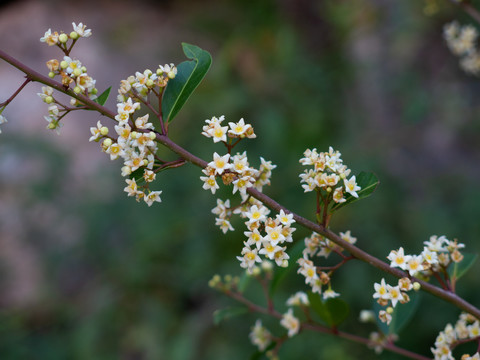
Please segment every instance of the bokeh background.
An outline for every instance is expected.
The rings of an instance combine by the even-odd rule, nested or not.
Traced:
[[[474,22],[448,1],[396,0],[124,1],[104,0],[70,2],[49,0],[41,1],[13,1],[0,7],[0,48],[37,70],[46,72],[45,61],[60,56],[59,50],[38,42],[47,29],[71,31],[71,21],[86,23],[94,36],[79,42],[72,54],[86,65],[101,91],[138,71],[184,60],[180,45],[182,41],[199,45],[213,54],[213,67],[171,127],[172,139],[207,160],[218,148],[200,134],[204,119],[224,114],[229,122],[243,117],[254,126],[258,139],[241,145],[255,165],[261,155],[278,165],[266,193],[299,214],[313,218],[314,199],[301,191],[298,175],[302,170],[298,161],[305,148],[338,149],[355,174],[363,170],[375,172],[382,183],[373,196],[340,211],[332,221],[334,231],[351,230],[362,248],[383,259],[393,249],[403,246],[407,253],[420,253],[423,242],[435,233],[467,244],[467,252],[479,252],[480,168],[478,79],[464,74],[442,38],[442,25],[455,19],[467,24]],[[241,232],[224,236],[215,226],[211,211],[216,199],[201,188],[199,169],[189,165],[156,177],[163,201],[150,208],[126,197],[119,162],[111,162],[96,143],[88,143],[89,129],[99,119],[94,113],[73,113],[65,122],[61,137],[45,129],[46,106],[36,95],[42,86],[31,83],[3,113],[10,121],[2,126],[0,141],[0,359],[248,359],[255,351],[247,335],[257,316],[253,314],[213,325],[212,311],[234,304],[206,286],[213,274],[241,274],[236,257],[242,246]],[[349,263],[333,277],[333,286],[351,306],[351,314],[341,328],[367,336],[375,327],[357,322],[359,310],[372,307],[373,283],[384,275],[362,263]],[[400,335],[400,345],[428,356],[437,333],[459,316],[459,311],[425,293],[415,318]],[[283,345],[281,359],[375,359],[370,349],[323,335],[306,333]],[[0,102],[9,97],[23,80],[21,73],[0,61]],[[458,286],[458,293],[479,307],[478,263]],[[306,289],[293,272],[277,294],[280,306],[292,291]],[[283,333],[276,321],[263,319],[273,332]],[[309,233],[299,228],[295,234],[299,241]],[[383,353],[380,359],[400,359],[395,355]],[[250,295],[257,296],[260,289],[253,287]],[[115,109],[114,95],[107,105]]]

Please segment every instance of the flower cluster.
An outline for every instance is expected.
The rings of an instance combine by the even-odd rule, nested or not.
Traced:
[[[480,339],[480,321],[468,313],[462,313],[454,326],[448,323],[444,330],[440,332],[435,341],[435,347],[431,349],[435,360],[455,360],[452,354],[452,350],[455,346],[466,342]],[[463,360],[480,360],[480,355],[477,351],[475,354],[471,356],[465,353],[461,358]]]
[[[137,72],[133,75],[129,76],[126,80],[122,80],[118,91],[117,102],[125,102],[130,96],[139,97],[145,100],[147,99],[149,94],[152,92],[158,97],[167,84],[169,79],[174,79],[177,73],[177,68],[172,64],[167,64],[165,65],[159,65],[155,73],[148,69],[146,69],[143,73]]]
[[[468,73],[476,75],[480,74],[480,53],[476,47],[476,43],[478,36],[478,32],[475,27],[471,26],[472,25],[461,26],[455,21],[444,26],[444,37],[450,50],[457,56],[461,57],[460,64],[461,68]]]
[[[413,283],[407,276],[398,280],[397,286],[387,285],[383,277],[380,283],[374,283],[375,294],[374,292],[373,297],[380,305],[385,306],[390,305],[384,310],[380,310],[379,315],[379,319],[389,325],[392,319],[393,308],[399,303],[406,303],[410,301],[410,297],[408,296],[407,292],[413,289],[417,290],[421,289],[418,282]]]
[[[405,255],[403,248],[391,251],[387,258],[390,260],[390,267],[397,267],[408,272],[410,277],[421,275],[427,277],[435,273],[444,274],[448,274],[446,270],[449,265],[453,262],[457,263],[461,261],[463,257],[459,250],[463,248],[464,244],[458,243],[457,240],[450,241],[444,236],[440,236],[432,235],[429,240],[424,242],[424,248],[420,255]],[[379,304],[384,306],[391,305],[385,310],[381,310],[379,314],[380,320],[388,324],[391,320],[391,313],[398,302],[405,303],[410,300],[406,292],[412,289],[417,290],[421,287],[417,281],[413,283],[409,277],[399,279],[397,286],[388,285],[383,278],[380,283],[374,283],[375,292],[373,298],[377,299]]]
[[[128,196],[135,196],[138,201],[142,199],[150,206],[156,201],[161,202],[160,195],[162,191],[149,191],[149,184],[155,180],[157,169],[154,169],[155,163],[155,154],[157,150],[156,135],[153,124],[149,122],[149,114],[135,118],[134,113],[140,109],[140,103],[134,102],[131,97],[124,102],[117,103],[117,109],[118,115],[114,118],[119,122],[115,127],[116,137],[109,136],[109,129],[102,125],[100,121],[97,122],[97,126],[90,129],[92,135],[88,141],[99,141],[103,138],[102,148],[105,153],[109,154],[112,161],[122,157],[124,165],[121,170],[122,176],[129,177],[126,181],[127,187],[124,189]],[[142,187],[139,183],[143,183]]]
[[[203,188],[211,191],[213,195],[219,187],[216,178],[220,177],[225,185],[233,184],[232,194],[239,193],[241,198],[240,206],[231,207],[229,199],[225,201],[217,199],[217,206],[211,211],[217,216],[215,220],[216,224],[225,233],[233,230],[230,220],[232,214],[238,214],[244,219],[247,229],[244,233],[247,239],[239,257],[241,267],[247,269],[247,273],[252,273],[257,263],[263,262],[259,255],[264,255],[265,259],[273,260],[278,266],[287,267],[289,257],[283,244],[293,241],[291,234],[296,230],[291,225],[295,222],[292,214],[287,214],[282,210],[274,218],[268,216],[271,211],[259,201],[249,196],[247,190],[252,187],[261,191],[265,185],[270,184],[270,178],[275,165],[261,158],[261,163],[258,169],[253,168],[249,163],[246,152],[236,154],[231,157],[231,149],[241,140],[245,138],[256,138],[252,125],[245,123],[243,119],[236,123],[230,122],[228,126],[222,126],[225,116],[208,118],[202,130],[202,135],[213,139],[214,143],[221,142],[226,146],[228,151],[226,155],[213,154],[213,159],[202,171],[205,176],[199,177],[203,182]]]
[[[74,45],[79,38],[86,38],[92,35],[91,30],[81,23],[77,25],[73,23],[73,31],[68,34],[64,33],[53,32],[49,29],[40,40],[51,46],[56,45],[63,51],[64,55],[63,59],[50,59],[46,64],[49,71],[48,76],[53,79],[57,76],[61,76],[61,82],[65,88],[71,87],[75,94],[80,94],[87,96],[91,99],[96,99],[98,90],[95,86],[96,82],[87,72],[87,68],[77,59],[70,57],[70,53]],[[66,105],[62,105],[58,100],[53,97],[53,89],[50,87],[42,87],[42,93],[37,93],[43,101],[49,105],[48,110],[48,115],[43,117],[48,123],[47,128],[59,132],[61,125],[60,121],[67,113],[71,111]],[[72,97],[70,101],[70,106],[80,106],[81,104],[78,100]]]
[[[39,40],[45,43],[50,46],[56,45],[62,47],[67,43],[69,39],[75,41],[82,37],[86,38],[92,35],[91,29],[86,29],[86,25],[80,22],[77,26],[73,21],[73,31],[68,34],[61,32],[60,34],[56,31],[52,33],[51,29],[45,32],[44,36]]]
[[[330,147],[328,152],[322,152],[318,153],[316,149],[311,150],[307,149],[304,153],[304,157],[299,160],[302,165],[307,166],[313,166],[313,169],[306,170],[300,175],[302,186],[305,192],[316,191],[321,191],[324,203],[328,204],[332,198],[335,203],[342,203],[346,201],[345,192],[354,197],[358,197],[357,191],[362,189],[357,185],[355,175],[347,179],[351,171],[343,163],[340,152],[336,151]]]
[[[305,283],[309,285],[314,293],[322,294],[324,299],[333,298],[339,296],[339,294],[332,290],[330,275],[324,271],[320,271],[311,259],[315,256],[327,258],[333,252],[341,253],[343,248],[322,236],[316,233],[312,233],[312,235],[304,239],[305,245],[303,252],[303,257],[296,261],[299,265],[298,273],[305,277]],[[350,231],[344,232],[346,233],[340,232],[340,237],[344,240],[352,244],[356,243],[357,239],[351,235]],[[322,286],[327,286],[329,287],[322,293]]]
[[[391,251],[387,258],[390,260],[392,267],[397,267],[408,272],[411,276],[415,276],[419,273],[428,276],[436,272],[441,272],[444,270],[453,262],[457,263],[463,260],[463,256],[459,250],[465,247],[463,243],[458,243],[456,239],[452,241],[447,239],[445,236],[440,236],[432,235],[429,240],[424,242],[424,248],[420,255],[405,255],[402,247],[397,250]]]

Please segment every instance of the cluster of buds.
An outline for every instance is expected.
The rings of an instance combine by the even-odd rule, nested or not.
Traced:
[[[455,21],[444,26],[444,37],[450,50],[457,56],[461,57],[460,64],[461,68],[468,73],[476,75],[480,74],[480,53],[476,47],[476,44],[478,36],[478,32],[475,27],[471,26],[472,25],[461,26]]]
[[[448,323],[444,330],[440,332],[435,341],[435,347],[431,349],[435,360],[454,360],[452,353],[452,349],[459,344],[471,341],[477,341],[480,337],[480,324],[478,319],[467,313],[462,313],[454,326]],[[466,354],[462,355],[461,360],[480,360],[480,355],[478,351],[473,355]]]
[[[324,203],[328,204],[332,198],[335,203],[341,203],[346,202],[345,193],[358,197],[357,191],[362,189],[357,185],[355,175],[347,179],[351,171],[343,162],[341,158],[341,153],[330,147],[328,152],[322,152],[318,153],[316,149],[311,150],[307,149],[304,153],[304,157],[298,161],[305,166],[313,166],[313,169],[306,170],[300,175],[302,186],[305,192],[316,191],[320,192]]]
[[[210,279],[208,283],[209,287],[223,291],[229,291],[227,290],[237,289],[240,279],[236,276],[232,276],[228,274],[223,276],[223,280],[220,275],[216,274]]]

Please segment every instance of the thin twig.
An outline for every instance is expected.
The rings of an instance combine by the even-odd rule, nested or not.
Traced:
[[[247,193],[263,203],[270,208],[278,212],[283,209],[286,213],[291,213],[295,221],[302,226],[327,238],[351,253],[355,257],[381,270],[398,278],[409,277],[407,273],[396,268],[392,268],[386,263],[344,240],[332,231],[301,216],[292,212],[268,196],[253,187],[247,188]],[[37,72],[0,50],[0,58],[4,60],[23,72],[27,75],[29,79],[45,84],[82,102],[93,110],[97,111],[101,114],[110,118],[115,121],[115,113],[105,107],[82,95],[75,94],[72,89],[65,89],[62,84],[55,81]],[[480,319],[480,310],[454,293],[445,290],[419,279],[411,278],[420,284],[422,289],[441,299],[451,303],[461,309]],[[204,160],[192,154],[182,147],[177,144],[165,135],[157,133],[156,140],[186,160],[202,168],[207,167],[208,163]]]

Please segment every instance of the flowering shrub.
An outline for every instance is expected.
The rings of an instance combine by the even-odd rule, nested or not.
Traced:
[[[276,318],[282,330],[278,335],[265,327],[260,319],[256,321],[248,337],[261,354],[275,360],[284,341],[305,331],[313,331],[343,338],[369,346],[377,352],[388,350],[413,359],[428,359],[424,356],[395,345],[400,330],[414,315],[416,291],[424,290],[462,310],[459,321],[453,326],[447,325],[430,348],[435,359],[453,359],[452,351],[459,344],[480,339],[479,326],[480,310],[455,294],[457,282],[473,263],[477,256],[461,252],[466,245],[442,236],[432,235],[419,255],[406,255],[403,246],[389,253],[390,265],[362,250],[349,229],[336,235],[330,228],[330,220],[341,208],[372,194],[379,182],[374,174],[366,172],[355,173],[344,164],[341,153],[331,147],[322,151],[306,149],[299,163],[308,168],[299,174],[300,185],[315,203],[315,223],[284,207],[263,193],[264,187],[270,184],[272,172],[277,166],[261,157],[256,167],[245,152],[234,152],[235,147],[241,142],[256,141],[254,126],[243,119],[226,123],[225,116],[213,116],[197,131],[223,149],[213,153],[209,162],[192,154],[170,138],[168,132],[173,120],[206,74],[211,64],[211,55],[195,45],[183,44],[183,50],[188,59],[177,66],[173,64],[159,65],[155,71],[143,70],[119,82],[116,112],[104,106],[110,94],[111,87],[100,93],[86,66],[72,55],[76,42],[93,34],[85,25],[73,23],[73,30],[69,33],[48,30],[40,40],[50,46],[59,48],[64,56],[47,61],[47,76],[38,73],[0,50],[0,57],[26,74],[26,80],[12,96],[0,105],[0,124],[8,122],[1,112],[30,81],[44,84],[38,96],[47,104],[47,128],[60,134],[66,114],[80,110],[93,110],[108,118],[108,125],[102,120],[90,129],[89,141],[98,142],[101,150],[112,160],[121,160],[120,173],[125,178],[127,195],[150,206],[161,201],[161,190],[153,190],[157,173],[191,163],[201,168],[201,187],[215,195],[220,186],[231,187],[232,198],[217,200],[212,212],[215,223],[224,234],[234,230],[231,219],[235,215],[243,220],[243,247],[238,255],[240,276],[214,275],[208,285],[243,305],[236,308],[220,310],[213,315],[216,322],[248,311]],[[360,314],[360,321],[377,323],[378,330],[366,338],[338,329],[349,313],[349,306],[333,288],[332,277],[346,262],[361,260],[398,279],[392,286],[383,278],[373,285],[374,313],[367,310]],[[476,29],[452,23],[445,30],[445,37],[451,50],[462,58],[462,67],[468,72],[477,73]],[[289,310],[281,312],[274,301],[275,290],[287,271],[293,269],[305,279],[305,288],[293,290],[284,304]],[[257,281],[264,290],[267,306],[262,306],[247,298],[245,291],[251,281]],[[168,161],[158,157],[159,146],[164,146],[180,157],[176,160]],[[312,233],[301,240],[294,234],[300,225]],[[322,266],[322,258],[339,257],[335,266]],[[58,99],[56,93],[63,93],[71,97],[68,104]],[[478,352],[473,355],[464,354],[461,359],[475,359],[480,357]]]

